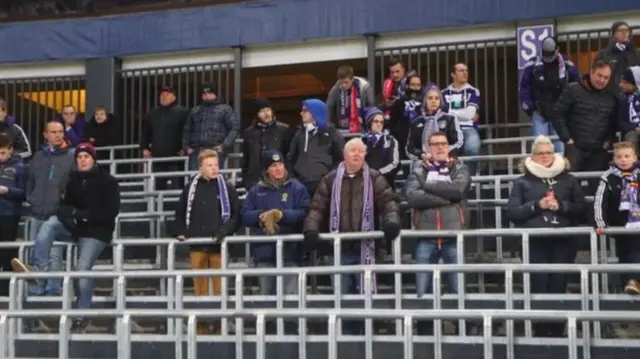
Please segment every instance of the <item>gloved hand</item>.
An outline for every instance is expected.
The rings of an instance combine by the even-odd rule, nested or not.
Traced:
[[[281,220],[283,216],[283,212],[278,209],[271,209],[260,214],[259,217],[262,226],[267,234],[272,235],[276,233],[279,227],[278,224],[280,220]]]
[[[303,248],[304,253],[309,253],[313,250],[314,250],[317,243],[320,239],[320,236],[318,232],[314,231],[308,231],[304,233]]]
[[[398,236],[400,233],[401,227],[399,224],[392,222],[388,222],[390,223],[386,223],[383,227],[384,239],[389,242],[395,240]]]

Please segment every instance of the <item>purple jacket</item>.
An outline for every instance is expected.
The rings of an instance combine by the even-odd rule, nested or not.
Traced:
[[[87,124],[83,117],[77,115],[75,124],[68,130],[65,130],[65,134],[64,137],[70,146],[70,147],[74,147],[85,140],[85,129]],[[55,120],[60,122],[64,125],[63,119],[59,115]]]

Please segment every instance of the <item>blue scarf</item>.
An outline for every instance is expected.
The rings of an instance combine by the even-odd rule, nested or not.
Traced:
[[[372,231],[374,228],[374,209],[373,186],[370,174],[369,166],[365,164],[362,170],[363,182],[363,191],[362,206],[363,208],[361,226],[360,230],[364,232]],[[340,230],[341,210],[342,188],[342,184],[345,174],[345,165],[342,161],[337,169],[336,176],[333,183],[332,190],[330,208],[330,233],[338,233]],[[375,239],[363,239],[361,245],[361,263],[366,265],[375,264]],[[364,276],[360,275],[360,292],[364,293]],[[375,274],[372,279],[372,289],[374,293],[377,291],[376,279]],[[345,200],[355,200],[355,198],[349,198]]]
[[[218,191],[220,199],[221,214],[222,224],[229,220],[230,216],[230,203],[229,196],[225,180],[220,173],[216,178],[218,186]],[[201,173],[194,176],[189,188],[187,199],[186,212],[186,216],[185,221],[187,228],[189,227],[192,207],[193,199],[194,201],[197,185],[201,177]]]

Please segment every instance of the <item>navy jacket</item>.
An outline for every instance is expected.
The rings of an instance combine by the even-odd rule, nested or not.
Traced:
[[[279,209],[283,212],[283,216],[279,223],[279,234],[288,234],[301,233],[303,222],[306,216],[310,202],[310,197],[306,188],[301,182],[295,179],[289,179],[281,186],[277,188],[263,180],[251,188],[247,194],[241,209],[241,217],[244,225],[248,227],[252,235],[265,235],[260,227],[259,214],[271,209]],[[251,245],[252,255],[257,262],[275,262],[276,256],[276,248],[275,243]],[[283,260],[301,261],[299,250],[299,242],[287,242],[284,247]]]
[[[20,216],[22,213],[22,204],[25,198],[25,190],[27,179],[27,172],[24,164],[20,156],[15,155],[6,162],[0,164],[0,186],[4,186],[8,188],[8,193],[0,196],[0,216]]]

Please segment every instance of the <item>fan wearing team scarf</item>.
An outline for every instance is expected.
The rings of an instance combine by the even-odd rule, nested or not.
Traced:
[[[622,227],[636,229],[640,228],[640,170],[637,166],[637,157],[634,144],[627,142],[621,142],[614,145],[614,160],[609,169],[602,174],[594,200],[594,212],[596,228],[599,234],[604,234],[604,229],[608,227]],[[616,255],[619,259],[619,263],[640,263],[640,243],[634,234],[629,235],[615,235]],[[621,283],[626,284],[624,291],[630,294],[640,294],[640,285],[633,275],[623,274]]]
[[[383,86],[382,93],[383,107],[387,109],[391,108],[398,99],[404,95],[408,85],[408,79],[412,76],[416,75],[415,71],[406,72],[408,71],[404,63],[399,59],[392,59],[389,65],[389,77],[384,81]],[[391,114],[390,111],[385,111],[385,119],[389,119]]]
[[[371,107],[366,110],[365,121],[367,128],[367,132],[362,138],[367,148],[365,160],[370,167],[379,171],[385,178],[390,185],[394,188],[395,178],[399,169],[400,161],[398,141],[384,128],[384,115],[382,111],[375,107]]]
[[[407,159],[405,148],[410,127],[417,117],[421,116],[421,112],[423,97],[423,89],[420,77],[416,75],[407,76],[407,87],[403,95],[396,99],[393,104],[389,109],[389,115],[385,127],[388,128],[391,134],[398,142],[400,150],[400,159]]]
[[[421,114],[411,125],[407,141],[406,152],[410,160],[417,161],[429,156],[428,145],[427,139],[435,132],[442,132],[446,134],[448,142],[450,145],[450,156],[457,157],[462,149],[464,140],[463,133],[457,119],[454,115],[446,113],[442,109],[442,96],[438,87],[434,84],[426,85]]]
[[[634,144],[637,153],[640,142],[640,66],[634,66],[625,70],[619,85],[621,91],[625,98],[621,103],[621,108],[619,118],[619,128],[624,134],[624,139]]]
[[[193,269],[217,269],[221,268],[220,242],[227,236],[234,234],[239,226],[240,218],[240,202],[235,188],[233,184],[225,180],[220,172],[218,153],[214,150],[206,149],[199,152],[198,158],[199,172],[183,190],[175,211],[174,234],[179,241],[184,241],[190,238],[209,238],[211,244],[190,245],[190,261]],[[194,280],[194,291],[197,296],[209,295],[209,283],[211,278],[197,276]],[[221,277],[213,277],[213,293],[219,296],[221,288]],[[198,323],[198,334],[209,334],[209,326],[205,323]]]
[[[608,87],[615,92],[620,93],[617,87],[624,72],[628,67],[640,65],[640,53],[632,40],[630,26],[625,21],[615,21],[611,28],[611,42],[597,53],[596,60],[601,60],[611,64],[613,70],[611,80]]]
[[[364,113],[364,109],[374,105],[374,92],[368,81],[362,77],[354,76],[354,71],[352,67],[343,65],[339,67],[337,74],[338,81],[331,89],[327,97],[328,123],[333,123],[339,130],[348,130],[349,133],[363,133],[365,129],[363,121]]]
[[[429,157],[413,168],[409,175],[405,184],[405,193],[409,206],[412,210],[412,226],[414,230],[462,230],[466,228],[465,214],[467,210],[466,199],[470,183],[470,172],[467,166],[450,157],[447,136],[441,132],[433,132],[427,139]],[[455,239],[432,238],[419,238],[415,251],[415,263],[420,264],[437,264],[441,257],[446,264],[457,263],[457,251]],[[416,273],[416,289],[419,297],[432,291],[431,273]],[[447,276],[450,292],[458,293],[457,273],[449,272]],[[432,332],[432,321],[419,321],[418,326],[419,334],[426,335]]]

